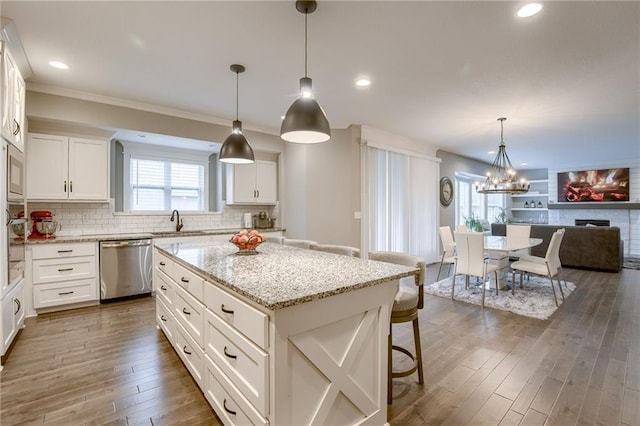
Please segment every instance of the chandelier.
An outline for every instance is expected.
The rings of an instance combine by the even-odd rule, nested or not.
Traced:
[[[503,139],[503,123],[507,119],[503,117],[497,119],[501,124],[501,140],[496,158],[493,162],[485,180],[482,184],[476,181],[475,186],[477,193],[490,194],[523,194],[528,192],[530,185],[525,179],[517,180],[516,173],[506,152],[506,148]]]

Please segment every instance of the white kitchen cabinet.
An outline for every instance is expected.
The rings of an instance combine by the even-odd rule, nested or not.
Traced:
[[[226,165],[226,204],[249,204],[272,205],[277,203],[277,163],[270,161],[258,160],[251,164],[240,164]]]
[[[27,199],[33,200],[103,201],[107,203],[109,195],[109,159],[108,144],[105,140],[30,133],[28,139],[27,174]]]
[[[95,303],[99,301],[98,268],[98,256],[97,243],[92,242],[88,243],[46,243],[30,246],[27,254],[27,258],[31,267],[34,308],[38,309],[45,308],[49,311],[59,308],[66,308],[79,303]]]
[[[1,128],[2,136],[22,151],[24,150],[24,140],[25,128],[24,124],[25,110],[25,96],[26,90],[25,83],[17,66],[4,42],[0,42],[1,60],[2,64],[1,68],[2,92],[2,107]]]
[[[4,355],[11,344],[17,333],[24,323],[25,314],[24,303],[24,279],[22,279],[2,299],[2,315],[0,320],[2,333],[2,340],[0,343],[0,354]]]
[[[548,223],[548,203],[549,199],[548,188],[548,179],[542,180],[530,180],[530,190],[525,194],[515,194],[511,195],[511,223]]]

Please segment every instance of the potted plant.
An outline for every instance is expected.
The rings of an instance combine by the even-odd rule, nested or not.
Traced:
[[[473,212],[470,217],[466,217],[464,218],[466,227],[467,227],[469,231],[478,232],[483,232],[483,227],[479,217],[475,216]]]
[[[507,209],[505,208],[499,208],[500,212],[495,216],[495,223],[504,224],[508,223]]]

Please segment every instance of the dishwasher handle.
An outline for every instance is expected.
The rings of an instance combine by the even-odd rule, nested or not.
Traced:
[[[101,245],[102,248],[121,248],[128,247],[147,246],[151,245],[151,239],[147,239],[145,240],[132,240],[118,241],[102,242]]]

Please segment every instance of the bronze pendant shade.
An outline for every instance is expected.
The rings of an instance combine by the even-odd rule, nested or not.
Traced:
[[[238,119],[238,74],[245,71],[245,67],[241,65],[235,64],[230,67],[232,72],[236,73],[236,120],[233,121],[232,133],[226,138],[221,148],[218,159],[222,162],[236,164],[246,164],[255,162],[254,153],[252,148],[242,132],[242,123]]]
[[[307,75],[307,15],[316,10],[317,5],[315,1],[299,1],[296,2],[296,9],[305,15],[305,77],[300,79],[300,87],[301,95],[289,108],[281,125],[281,138],[286,141],[296,143],[309,144],[325,142],[329,140],[331,136],[330,126],[328,120],[324,111],[317,101],[313,98],[312,91],[312,80]]]

